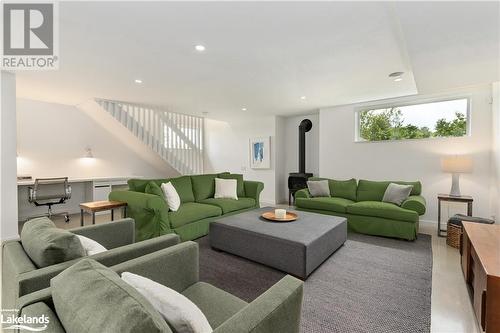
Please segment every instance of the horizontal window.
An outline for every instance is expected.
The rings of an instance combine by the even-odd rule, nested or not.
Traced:
[[[432,138],[441,137],[460,137],[468,134],[469,111],[469,102],[467,98],[428,103],[399,106],[390,106],[386,108],[382,108],[363,110],[358,111],[357,116],[357,141],[377,141]]]

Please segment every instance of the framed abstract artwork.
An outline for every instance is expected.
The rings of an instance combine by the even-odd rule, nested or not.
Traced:
[[[271,162],[270,157],[271,159],[270,148],[270,137],[262,137],[258,138],[254,138],[250,139],[250,167],[253,169],[269,169],[271,166]]]

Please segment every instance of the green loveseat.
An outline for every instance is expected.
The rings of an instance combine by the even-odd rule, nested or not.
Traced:
[[[75,234],[87,237],[103,245],[108,250],[104,252],[67,261],[45,267],[37,267],[25,251],[20,239],[6,241],[2,243],[2,308],[7,309],[13,309],[19,297],[48,287],[51,279],[67,268],[84,258],[91,258],[106,266],[110,266],[160,250],[179,243],[179,237],[175,235],[167,235],[153,239],[135,243],[135,232],[134,221],[128,218],[105,223],[75,228],[68,230]]]
[[[426,210],[426,202],[421,193],[422,187],[419,181],[412,182],[394,181],[376,181],[362,180],[358,182],[354,179],[343,181],[328,179],[331,197],[312,197],[307,189],[303,189],[296,192],[295,200],[296,209],[300,210],[345,217],[347,218],[349,230],[360,233],[413,240],[417,237],[419,222],[419,216],[424,214]],[[410,195],[400,206],[391,203],[381,202],[386,189],[391,182],[401,184],[413,185]],[[314,177],[309,180],[324,180],[325,178]]]
[[[242,175],[236,174],[231,174],[227,173],[185,176],[169,179],[129,179],[129,191],[112,191],[109,196],[110,200],[122,201],[128,203],[127,216],[133,218],[136,224],[136,237],[141,240],[148,239],[170,233],[175,233],[179,235],[182,241],[192,240],[208,234],[209,223],[221,216],[227,216],[260,207],[259,200],[260,194],[264,187],[264,183],[252,181],[244,181]],[[170,181],[180,196],[181,206],[176,212],[170,211],[166,202],[159,193],[152,194],[148,192],[148,184],[152,182],[158,185]],[[238,185],[238,200],[230,199],[214,199],[216,177],[237,179]]]
[[[118,332],[117,327],[122,332],[173,332],[171,328],[145,297],[121,280],[116,273],[129,272],[143,276],[179,292],[196,304],[208,320],[215,333],[299,333],[303,291],[303,282],[291,276],[287,275],[253,301],[249,303],[210,284],[199,281],[199,255],[198,244],[191,242],[185,242],[166,249],[125,262],[107,269],[92,261],[83,261],[63,273],[51,282],[51,287],[23,297],[19,300],[17,307],[20,311],[19,316],[36,317],[44,315],[50,318],[46,333],[62,333],[66,331],[61,322],[65,321],[70,328],[78,327],[80,332]],[[112,300],[121,299],[119,308]],[[58,302],[67,306],[57,307]]]

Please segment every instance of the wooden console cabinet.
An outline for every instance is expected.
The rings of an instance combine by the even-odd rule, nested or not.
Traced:
[[[500,333],[500,224],[490,225],[466,222],[463,222],[464,231],[461,252],[461,263],[466,282],[469,288],[475,313],[481,328],[487,333]]]

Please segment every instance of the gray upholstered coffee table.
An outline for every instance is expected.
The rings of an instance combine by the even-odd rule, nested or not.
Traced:
[[[287,223],[271,222],[263,219],[259,216],[264,212],[275,209],[271,207],[266,207],[223,218],[211,223],[209,235],[210,243],[213,248],[237,255],[278,269],[299,277],[305,279],[325,260],[347,240],[347,223],[345,218],[305,212],[295,212],[300,216],[296,221]]]

